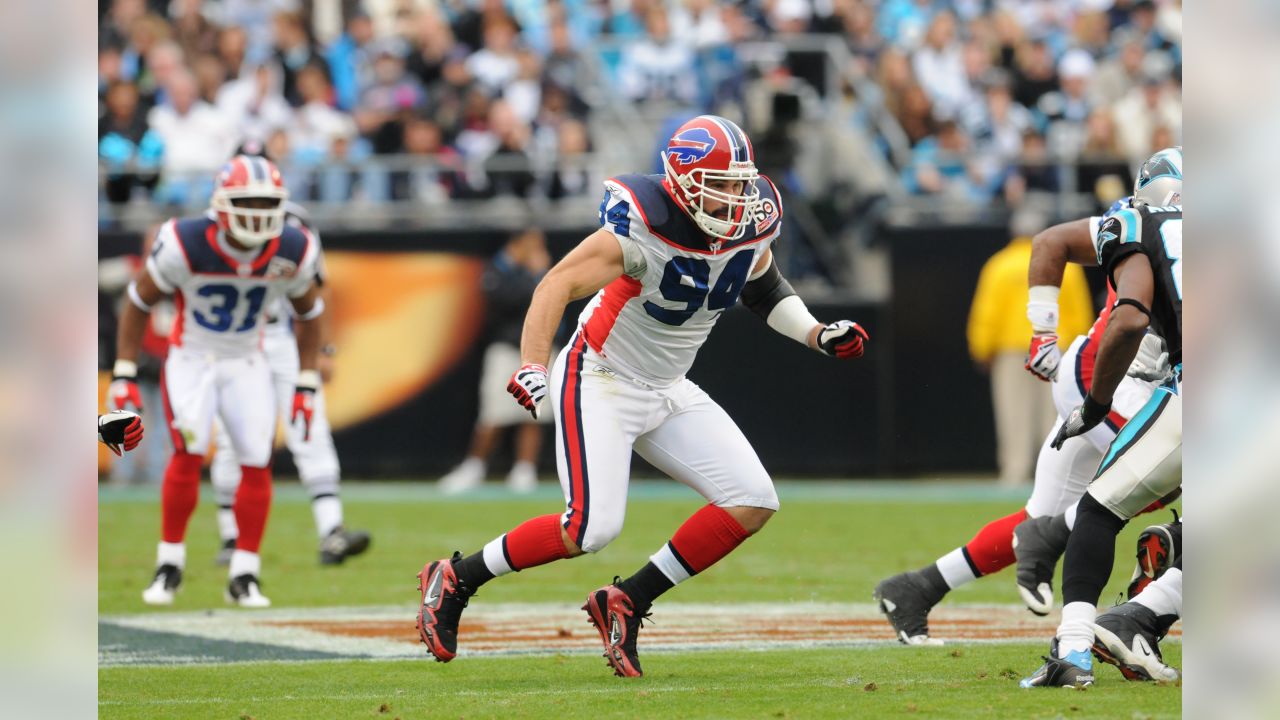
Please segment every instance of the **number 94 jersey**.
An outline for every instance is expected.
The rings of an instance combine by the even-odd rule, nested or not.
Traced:
[[[300,297],[308,291],[316,274],[320,248],[305,229],[287,223],[281,235],[258,248],[242,251],[230,246],[211,217],[170,219],[161,227],[146,265],[147,271],[160,289],[173,295],[178,314],[170,339],[173,346],[222,357],[242,357],[260,349],[266,309],[282,297]]]
[[[764,175],[758,179],[759,201],[752,210],[754,220],[738,240],[725,241],[705,235],[664,189],[662,175],[623,175],[606,181],[600,212],[601,225],[614,235],[624,250],[624,274],[600,291],[580,314],[579,328],[590,347],[609,361],[616,369],[636,379],[658,387],[670,386],[684,376],[721,313],[735,304],[756,263],[780,233],[782,210],[776,188]]]
[[[1175,365],[1181,362],[1181,341],[1183,257],[1183,219],[1181,206],[1157,207],[1143,205],[1120,210],[1103,221],[1094,239],[1098,260],[1114,285],[1114,270],[1120,261],[1134,253],[1145,253],[1153,272],[1155,289],[1151,311],[1151,328],[1167,342],[1171,362]]]

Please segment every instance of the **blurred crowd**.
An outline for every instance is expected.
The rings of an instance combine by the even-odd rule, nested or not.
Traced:
[[[855,73],[870,80],[857,102],[883,105],[900,124],[911,147],[906,163],[882,146],[910,193],[1015,199],[1027,190],[1093,189],[1100,182],[1125,182],[1134,162],[1155,148],[1181,141],[1181,0],[728,0],[240,0],[110,0],[99,4],[99,153],[104,199],[117,204],[138,196],[170,204],[199,203],[208,189],[209,177],[242,142],[257,141],[287,169],[291,192],[297,200],[415,200],[431,203],[508,195],[556,198],[596,193],[589,174],[593,152],[592,109],[602,103],[632,103],[638,109],[742,110],[747,71],[739,50],[744,41],[814,35],[844,39]],[[816,84],[804,62],[793,62],[775,70]],[[1084,163],[1067,177],[1056,163],[1066,158]]]

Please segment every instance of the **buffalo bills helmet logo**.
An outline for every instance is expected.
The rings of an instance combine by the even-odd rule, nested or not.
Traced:
[[[681,165],[686,165],[700,161],[708,155],[714,148],[716,144],[716,140],[707,129],[699,127],[693,127],[673,137],[670,141],[668,147],[668,156],[675,162]]]

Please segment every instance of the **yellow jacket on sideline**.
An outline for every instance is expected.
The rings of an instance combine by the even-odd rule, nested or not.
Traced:
[[[990,258],[982,267],[970,312],[967,332],[970,352],[975,362],[986,363],[998,352],[1026,352],[1032,335],[1031,325],[1026,316],[1028,297],[1027,277],[1033,241],[1028,237],[1017,237]],[[1063,350],[1079,335],[1086,333],[1094,320],[1091,298],[1083,270],[1079,265],[1069,263],[1065,270],[1059,302],[1059,322],[1058,333]]]

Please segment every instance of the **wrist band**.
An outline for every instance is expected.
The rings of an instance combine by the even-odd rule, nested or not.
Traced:
[[[1056,332],[1058,323],[1058,300],[1060,292],[1060,287],[1049,285],[1041,285],[1029,288],[1027,308],[1027,318],[1031,323],[1034,331],[1038,333],[1049,332]]]
[[[299,372],[297,380],[295,384],[297,388],[315,390],[321,385],[321,378],[318,370],[312,369],[306,369]]]
[[[140,296],[137,289],[137,281],[135,280],[130,282],[127,288],[127,295],[131,303],[140,310],[146,313],[151,312],[152,306],[144,302]]]
[[[135,379],[137,375],[137,366],[136,362],[124,359],[117,359],[114,364],[112,374],[113,378]]]
[[[312,307],[304,313],[298,314],[295,313],[296,318],[301,321],[308,321],[313,320],[323,314],[325,307],[323,299],[317,296]]]

